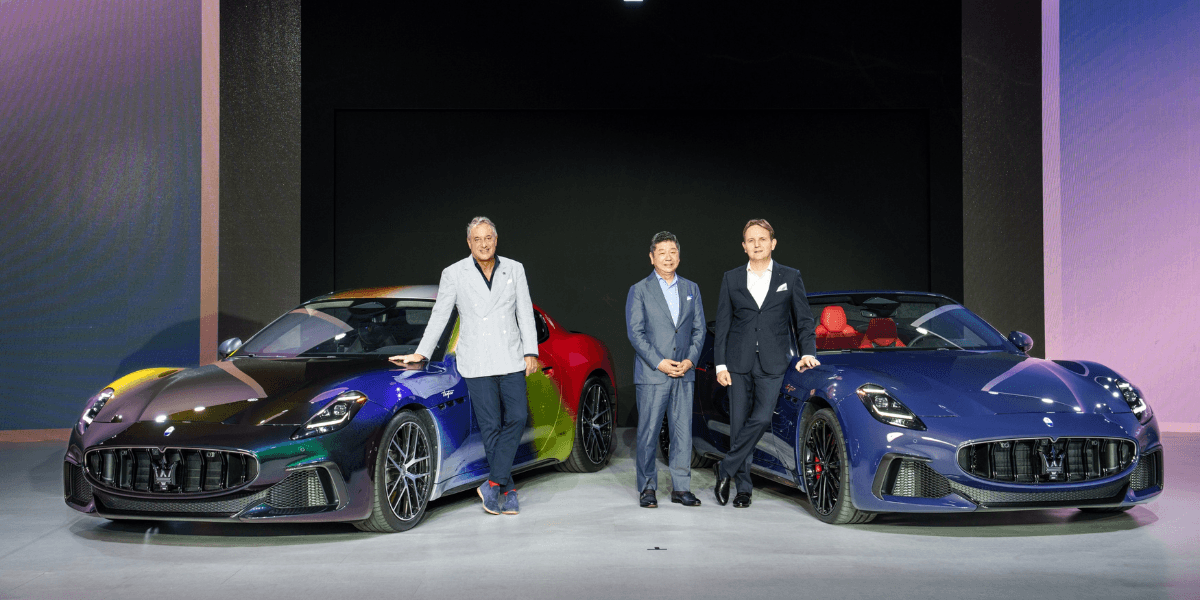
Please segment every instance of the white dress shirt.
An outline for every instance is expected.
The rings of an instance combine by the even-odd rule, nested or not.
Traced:
[[[766,297],[770,290],[770,286],[774,264],[773,260],[770,260],[766,269],[761,275],[755,274],[749,262],[746,267],[747,277],[747,286],[748,290],[760,309]],[[728,370],[726,365],[722,364],[716,366],[716,373]]]

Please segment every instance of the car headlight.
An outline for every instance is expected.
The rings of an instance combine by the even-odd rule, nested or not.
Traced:
[[[898,400],[888,394],[883,387],[872,384],[866,384],[858,388],[857,393],[867,410],[874,418],[883,423],[899,427],[925,431],[926,427],[918,417]]]
[[[366,395],[357,391],[348,391],[340,394],[330,402],[292,435],[292,440],[301,439],[329,433],[340,429],[350,422],[361,407],[368,399]]]
[[[1107,389],[1113,390],[1114,396],[1120,395],[1127,404],[1134,415],[1138,418],[1139,422],[1144,424],[1152,418],[1154,413],[1136,388],[1126,381],[1120,379],[1104,377],[1097,377],[1097,381]]]
[[[77,426],[79,433],[84,433],[107,402],[114,396],[115,392],[113,388],[106,388],[90,398],[85,405],[85,409]]]

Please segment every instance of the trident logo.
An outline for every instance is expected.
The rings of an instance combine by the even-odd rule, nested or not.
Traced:
[[[164,456],[156,463],[152,464],[156,486],[162,491],[167,491],[173,482],[175,473],[178,463],[173,461],[168,465]]]
[[[1050,445],[1049,456],[1041,450],[1038,451],[1043,465],[1043,470],[1049,479],[1053,481],[1058,480],[1064,475],[1063,460],[1065,456],[1065,452],[1060,452],[1056,446]]]

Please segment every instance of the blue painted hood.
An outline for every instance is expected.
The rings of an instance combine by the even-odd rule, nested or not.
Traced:
[[[918,416],[980,416],[993,414],[1048,413],[1129,413],[1130,409],[1124,400],[1105,389],[1090,375],[1083,375],[1051,361],[1005,352],[898,350],[825,355],[820,357],[824,365],[837,370],[843,398],[865,383],[874,383],[883,386]]]

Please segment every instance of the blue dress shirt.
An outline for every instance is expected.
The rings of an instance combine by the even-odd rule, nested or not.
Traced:
[[[673,323],[678,325],[679,319],[680,306],[677,288],[678,276],[673,277],[669,284],[657,271],[654,271],[671,314]]]

